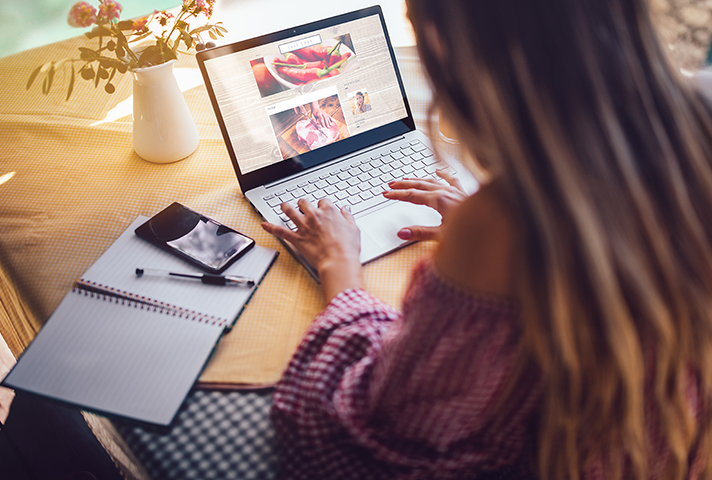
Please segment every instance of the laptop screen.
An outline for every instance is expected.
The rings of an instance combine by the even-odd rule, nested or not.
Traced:
[[[379,7],[371,8],[199,53],[198,60],[230,154],[243,190],[274,181],[413,129],[410,112]]]

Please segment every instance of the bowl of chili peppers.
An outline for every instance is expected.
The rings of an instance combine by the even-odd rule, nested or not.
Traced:
[[[341,39],[334,38],[325,41],[320,44],[302,48],[282,55],[264,57],[265,65],[274,78],[281,84],[289,88],[294,88],[326,78],[334,77],[357,68],[357,61],[353,52]]]

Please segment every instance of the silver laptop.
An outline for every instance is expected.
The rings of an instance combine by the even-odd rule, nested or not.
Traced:
[[[315,202],[326,197],[338,206],[349,205],[361,232],[361,262],[366,263],[408,244],[396,236],[397,231],[408,225],[440,225],[441,217],[434,209],[385,199],[382,193],[395,178],[434,176],[437,162],[427,137],[416,129],[380,8],[376,6],[248,40],[199,52],[197,59],[243,194],[266,221],[295,229],[294,225],[280,209],[281,202],[296,203],[300,197]],[[287,241],[286,246],[316,279],[316,271]]]

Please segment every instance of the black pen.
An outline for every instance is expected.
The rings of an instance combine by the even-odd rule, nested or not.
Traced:
[[[184,278],[200,280],[202,283],[214,285],[235,285],[251,287],[255,285],[255,281],[249,278],[240,276],[228,275],[223,276],[210,274],[196,274],[169,272],[169,271],[150,268],[136,268],[135,272],[138,277],[145,275],[163,276]]]

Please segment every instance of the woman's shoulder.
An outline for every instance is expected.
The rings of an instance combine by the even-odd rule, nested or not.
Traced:
[[[518,229],[511,210],[506,203],[498,185],[494,183],[483,187],[475,194],[466,199],[447,219],[443,226],[442,239],[435,256],[435,266],[445,278],[467,290],[490,293],[505,296],[517,296],[516,279],[519,261],[517,257]]]

